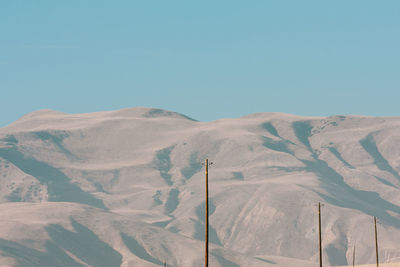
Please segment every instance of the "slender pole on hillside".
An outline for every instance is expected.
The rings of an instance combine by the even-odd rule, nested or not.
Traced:
[[[319,225],[319,259],[320,267],[322,267],[322,243],[321,226],[321,205],[319,201],[318,203],[318,209]]]
[[[208,159],[206,159],[205,162],[205,178],[206,190],[206,194],[205,199],[206,197],[206,201],[205,214],[206,212],[205,219],[205,267],[208,267],[208,245],[209,239],[208,241],[209,235],[209,216],[208,211],[209,213],[208,200]]]
[[[374,215],[374,221],[375,235],[375,239],[376,255],[376,266],[379,267],[379,263],[378,250],[378,246],[377,231],[376,218]]]
[[[355,246],[354,244],[353,251],[353,267],[355,266]]]

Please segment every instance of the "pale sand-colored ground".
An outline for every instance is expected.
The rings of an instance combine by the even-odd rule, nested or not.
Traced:
[[[400,267],[400,262],[398,263],[381,263],[380,262],[379,267]],[[357,267],[374,267],[377,265],[375,264],[369,264],[365,265],[354,265]],[[352,265],[348,265],[350,266],[340,266],[343,267],[352,267]]]
[[[223,119],[211,122],[196,122],[174,112],[145,108],[131,109],[85,114],[67,114],[46,110],[34,112],[5,127],[0,128],[0,266],[48,267],[59,266],[134,266],[147,267],[162,266],[165,260],[171,266],[203,267],[204,231],[204,159],[208,158],[214,162],[209,173],[211,209],[210,224],[210,266],[283,267],[318,267],[318,214],[314,204],[323,202],[322,216],[323,258],[332,265],[348,263],[356,244],[356,263],[375,263],[373,215],[378,217],[379,252],[383,261],[399,261],[400,219],[400,117],[384,118],[353,116],[335,116],[323,118],[310,118],[277,113],[259,113],[236,119]]]

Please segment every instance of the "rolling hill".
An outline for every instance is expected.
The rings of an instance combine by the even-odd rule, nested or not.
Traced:
[[[352,258],[352,248],[356,244],[358,264],[372,264],[375,260],[374,247],[373,216],[377,216],[381,262],[399,261],[400,247],[400,117],[333,116],[329,117],[303,117],[279,113],[258,113],[235,119],[225,119],[209,122],[200,122],[175,112],[149,108],[132,108],[121,110],[82,114],[67,114],[50,110],[41,110],[28,114],[0,130],[0,266],[162,266],[165,260],[169,266],[203,266],[204,218],[204,170],[201,163],[208,157],[214,164],[209,168],[210,191],[210,240],[211,266],[318,266],[318,219],[315,204],[323,202],[322,225],[324,262],[328,265],[349,265]]]

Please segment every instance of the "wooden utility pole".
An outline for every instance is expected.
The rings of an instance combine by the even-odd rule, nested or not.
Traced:
[[[319,201],[318,203],[318,209],[319,225],[319,259],[320,267],[322,267],[322,243],[321,226],[321,205]]]
[[[209,217],[208,194],[208,159],[206,159],[205,162],[205,178],[206,190],[206,194],[205,199],[206,197],[206,201],[205,214],[206,212],[205,219],[205,267],[208,267],[208,250],[209,226]]]
[[[375,239],[376,255],[376,266],[379,267],[379,263],[378,248],[378,244],[377,231],[376,218],[374,215],[374,221],[375,235]]]
[[[353,251],[353,267],[355,266],[355,246],[354,244]]]

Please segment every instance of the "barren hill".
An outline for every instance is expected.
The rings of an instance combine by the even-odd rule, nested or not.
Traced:
[[[374,263],[374,240],[372,216],[377,216],[381,258],[382,262],[400,257],[400,118],[365,117],[359,116],[306,117],[277,113],[259,113],[236,119],[223,119],[211,122],[199,122],[176,112],[146,108],[134,108],[122,110],[84,114],[68,114],[47,110],[33,112],[0,130],[0,266],[161,266],[165,260],[169,266],[202,266],[204,231],[204,175],[201,162],[207,158],[214,162],[209,171],[211,211],[211,266],[318,266],[317,216],[315,203],[324,202],[322,217],[324,260],[329,265],[348,265],[351,261],[353,245],[356,243],[358,264]]]

